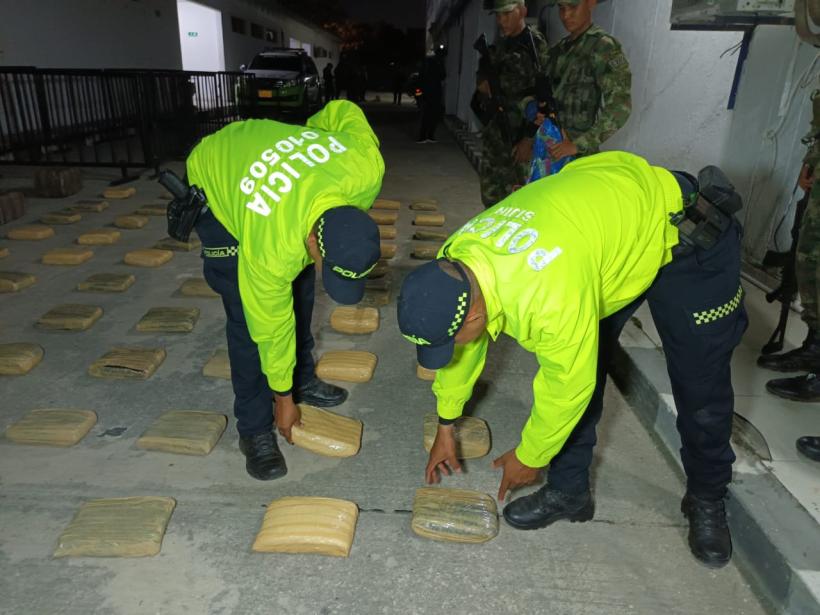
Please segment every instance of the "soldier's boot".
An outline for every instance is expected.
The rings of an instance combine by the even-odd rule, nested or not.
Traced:
[[[507,523],[517,529],[529,530],[543,528],[559,520],[568,520],[572,522],[583,522],[591,520],[594,515],[594,502],[591,492],[587,490],[577,494],[568,494],[545,485],[535,492],[512,501],[503,510],[503,516]]]
[[[700,562],[711,568],[719,568],[724,566],[730,561],[732,553],[732,541],[726,517],[725,502],[723,498],[715,500],[708,500],[687,493],[681,502],[681,511],[689,522],[688,542],[692,553]]]
[[[820,380],[814,372],[807,375],[789,378],[775,379],[771,380],[766,383],[766,389],[772,394],[785,399],[804,402],[815,402],[820,401]]]
[[[807,337],[800,347],[782,354],[760,356],[757,361],[758,366],[780,372],[792,372],[797,371],[820,372],[820,336],[816,330],[809,329]]]
[[[796,442],[797,449],[801,454],[814,461],[820,462],[820,437],[816,436],[802,436]]]

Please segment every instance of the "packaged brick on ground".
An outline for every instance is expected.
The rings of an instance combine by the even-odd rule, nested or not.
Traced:
[[[357,454],[361,446],[361,438],[363,426],[361,421],[308,405],[300,404],[301,418],[301,426],[297,425],[293,427],[292,432],[293,444],[320,455],[331,457],[349,457]]]
[[[412,529],[417,535],[435,540],[464,543],[481,543],[489,541],[498,534],[498,515],[496,501],[487,494],[474,491],[433,487],[417,489],[413,505],[413,514],[411,524]]]
[[[96,423],[98,417],[93,411],[85,410],[63,409],[34,409],[9,427],[6,431],[6,437],[10,440],[19,444],[66,447],[75,445],[87,434]]]

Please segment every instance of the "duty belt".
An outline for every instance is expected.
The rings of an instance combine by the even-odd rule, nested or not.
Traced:
[[[232,245],[234,246],[216,247],[203,247],[202,252],[202,256],[206,258],[221,258],[234,257],[238,255],[238,245]]]

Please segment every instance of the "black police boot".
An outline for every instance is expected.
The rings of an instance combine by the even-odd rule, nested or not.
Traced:
[[[815,373],[811,373],[804,376],[769,380],[766,384],[766,389],[772,394],[789,400],[805,402],[815,402],[820,401],[820,380]]]
[[[688,543],[691,551],[695,558],[710,568],[719,568],[724,566],[730,561],[732,553],[732,545],[730,533],[726,518],[725,502],[723,498],[716,500],[706,500],[687,493],[684,497],[681,504],[681,511],[689,521]]]
[[[809,329],[806,339],[800,347],[785,353],[774,355],[764,355],[759,357],[757,361],[758,366],[768,369],[781,372],[808,371],[820,371],[820,337],[815,330]]]
[[[594,515],[594,501],[589,490],[576,494],[569,494],[550,488],[546,485],[529,495],[517,499],[509,503],[503,510],[503,516],[507,523],[517,529],[529,530],[543,528],[556,521],[564,519],[574,522],[583,522],[591,520]]]
[[[335,386],[322,381],[315,376],[310,382],[296,389],[293,394],[295,403],[303,403],[314,406],[324,408],[337,406],[343,403],[348,397],[348,391],[340,387]]]
[[[278,446],[276,437],[271,431],[259,434],[246,437],[240,437],[239,444],[240,451],[246,456],[246,469],[249,475],[258,480],[273,480],[287,475],[287,468],[285,460]]]
[[[820,437],[812,436],[803,436],[796,441],[796,447],[799,452],[811,460],[820,462]]]

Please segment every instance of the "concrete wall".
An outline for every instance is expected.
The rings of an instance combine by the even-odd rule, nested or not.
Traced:
[[[176,0],[15,0],[0,0],[0,66],[34,66],[56,68],[148,68],[181,69],[181,59]]]
[[[727,172],[742,194],[746,205],[741,216],[746,229],[744,244],[747,260],[758,263],[769,245],[774,229],[786,213],[779,235],[781,248],[788,245],[791,194],[805,148],[800,145],[800,137],[808,131],[810,119],[809,93],[818,85],[816,64],[817,50],[801,42],[790,26],[761,26],[755,30],[733,111],[727,108],[738,55],[730,50],[742,41],[740,32],[670,31],[671,0],[611,0],[596,7],[594,20],[622,43],[633,72],[633,112],[627,124],[606,144],[605,149],[624,149],[645,156],[655,164],[695,171],[707,164],[718,164]],[[474,122],[467,105],[471,92],[463,73],[459,88],[448,74],[447,111]],[[554,7],[548,11],[548,39],[553,45],[565,34]],[[462,19],[466,25],[475,21],[476,3],[470,2]],[[531,17],[536,18],[543,1],[530,3]],[[447,29],[449,41],[455,41],[454,26]],[[459,54],[451,45],[449,63]],[[474,52],[465,48],[464,57],[474,57]],[[465,45],[471,45],[473,37],[465,36]]]

